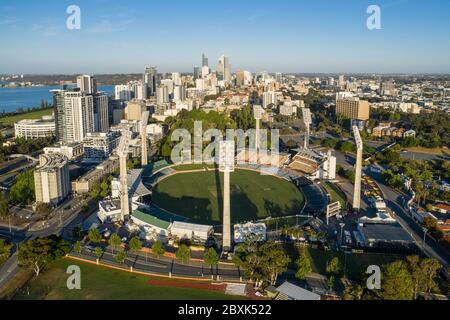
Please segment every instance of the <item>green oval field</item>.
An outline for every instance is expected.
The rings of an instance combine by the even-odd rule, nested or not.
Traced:
[[[268,217],[280,217],[298,214],[304,205],[304,197],[294,184],[282,179],[271,176],[264,176],[257,172],[244,170],[236,170],[231,176],[231,217],[232,223],[251,221]],[[218,225],[222,223],[222,210],[223,174],[213,171],[206,172],[181,173],[162,180],[153,191],[152,199],[154,204],[172,213],[190,218],[190,221],[205,224]]]

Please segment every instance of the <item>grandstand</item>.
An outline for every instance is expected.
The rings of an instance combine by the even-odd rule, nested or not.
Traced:
[[[297,149],[298,153],[294,156],[288,166],[289,169],[299,172],[312,179],[335,179],[336,173],[336,158],[329,152],[326,154],[318,150],[304,149]]]

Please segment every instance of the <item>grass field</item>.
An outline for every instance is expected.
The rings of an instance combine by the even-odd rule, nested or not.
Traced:
[[[44,116],[51,115],[53,111],[53,108],[49,108],[51,109],[46,109],[34,111],[33,112],[25,113],[17,115],[9,116],[0,118],[0,124],[9,125],[11,125],[21,120],[26,119],[39,119],[43,117]]]
[[[269,216],[276,217],[299,214],[305,199],[293,183],[271,176],[262,176],[257,172],[242,170],[236,170],[231,176],[231,219],[233,223],[261,219]],[[179,174],[161,181],[154,190],[152,198],[154,203],[162,208],[179,215],[185,216],[196,222],[216,225],[221,224],[222,205],[223,175],[215,171]]]
[[[44,271],[38,278],[31,281],[29,295],[25,293],[16,296],[16,299],[21,300],[27,299],[30,300],[187,300],[222,300],[243,299],[244,297],[231,296],[220,292],[188,288],[164,287],[148,284],[153,278],[98,266],[87,263],[65,259],[56,262]],[[81,272],[81,290],[69,290],[65,284],[69,276],[66,272],[68,266],[75,265],[80,266]]]

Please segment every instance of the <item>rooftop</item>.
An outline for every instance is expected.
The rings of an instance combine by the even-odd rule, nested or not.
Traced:
[[[132,216],[141,221],[145,223],[149,224],[158,228],[167,230],[169,227],[171,223],[167,221],[163,220],[160,219],[154,216],[149,213],[145,213],[145,212],[139,210],[135,210],[134,212],[133,210]]]
[[[413,243],[414,239],[397,223],[393,224],[364,224],[364,227],[361,228],[362,234],[363,232],[365,238],[369,241],[377,241],[400,242],[404,242]]]
[[[288,300],[292,300],[311,301],[320,300],[320,295],[317,294],[290,283],[289,282],[285,282],[275,290],[279,292],[279,295],[282,300],[283,299]],[[279,298],[279,297],[278,298],[277,296],[277,301]]]

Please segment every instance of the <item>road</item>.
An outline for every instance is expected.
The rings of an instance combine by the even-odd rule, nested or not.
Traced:
[[[366,170],[366,174],[375,180],[379,186],[384,196],[387,206],[394,214],[396,219],[400,224],[415,240],[419,246],[427,255],[438,260],[446,267],[448,267],[450,262],[450,256],[435,240],[428,236],[426,242],[425,246],[423,245],[424,231],[413,219],[405,207],[404,202],[404,195],[383,184],[381,180],[380,174],[373,173],[369,170]]]
[[[12,235],[7,227],[0,227],[0,237],[10,239],[14,242],[16,248],[18,244],[25,240],[39,237],[43,237],[55,234],[59,235],[64,228],[80,223],[81,216],[79,214],[81,206],[83,202],[79,199],[70,199],[60,209],[55,211],[52,218],[47,223],[43,224],[36,223],[27,229],[21,230],[13,230]],[[2,288],[18,273],[19,269],[17,262],[17,253],[15,252],[5,263],[0,269],[0,289]],[[72,206],[70,210],[64,210],[68,205]]]

